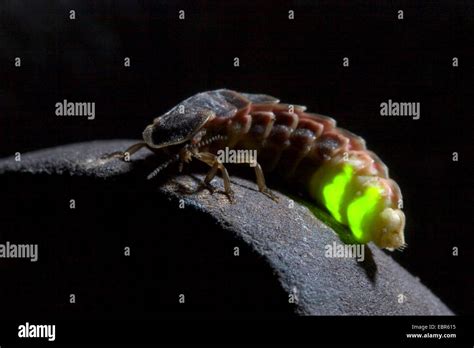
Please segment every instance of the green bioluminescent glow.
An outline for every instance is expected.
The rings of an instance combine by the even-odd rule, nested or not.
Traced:
[[[336,220],[343,223],[342,218],[340,211],[342,203],[343,197],[347,187],[351,181],[353,176],[354,169],[348,165],[344,165],[342,171],[335,176],[332,181],[324,186],[322,190],[322,194],[325,206]]]
[[[366,216],[370,218],[375,212],[375,208],[380,200],[381,196],[380,188],[373,186],[366,189],[362,195],[349,204],[347,211],[347,215],[349,226],[351,229],[355,238],[358,240],[361,240],[365,238],[364,233],[363,221]]]
[[[383,189],[375,183],[369,186],[365,186],[361,181],[356,178],[356,172],[353,166],[347,163],[340,166],[323,165],[312,177],[310,183],[310,191],[315,198],[328,210],[335,220],[349,227],[354,238],[359,242],[365,243],[371,239],[371,226],[379,212],[378,208],[382,199]]]

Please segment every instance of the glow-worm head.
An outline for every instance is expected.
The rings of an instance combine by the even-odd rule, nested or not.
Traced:
[[[143,133],[143,138],[146,144],[152,148],[157,149],[184,143],[192,138],[214,114],[211,110],[203,108],[192,108],[190,107],[181,109],[181,105],[179,105],[163,115],[155,119],[154,122],[146,127]]]
[[[235,92],[223,89],[209,91],[197,94],[183,101],[161,116],[156,118],[152,124],[146,127],[143,133],[143,138],[145,142],[150,148],[157,149],[184,143],[192,139],[205,125],[209,121],[218,115],[224,119],[234,116],[238,111],[249,107],[249,101],[243,96]],[[268,100],[269,96],[259,96]],[[274,97],[270,101],[275,102]]]

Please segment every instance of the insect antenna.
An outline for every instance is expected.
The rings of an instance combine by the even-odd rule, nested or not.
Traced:
[[[216,135],[204,140],[199,142],[193,145],[187,145],[186,148],[191,149],[197,149],[204,146],[208,145],[216,141],[223,140],[227,139],[227,137],[222,135]],[[179,160],[180,158],[179,154],[177,154],[170,159],[163,163],[147,176],[147,179],[150,180],[157,176],[160,172],[166,168],[171,164]]]
[[[179,160],[179,155],[176,155],[162,164],[150,173],[147,177],[148,180],[150,180],[154,178],[156,176],[163,170],[169,166],[171,164]]]

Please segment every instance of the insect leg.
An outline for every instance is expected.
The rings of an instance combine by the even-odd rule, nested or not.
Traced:
[[[234,201],[233,196],[234,194],[231,188],[230,182],[230,178],[227,170],[223,164],[218,160],[217,156],[211,153],[206,152],[202,152],[198,153],[194,153],[193,156],[199,160],[212,167],[206,176],[204,182],[207,186],[210,182],[213,179],[217,172],[217,170],[220,170],[223,178],[224,190],[230,201]]]
[[[257,184],[260,192],[262,192],[273,200],[277,202],[278,198],[272,191],[267,188],[262,168],[261,168],[260,164],[256,163],[256,166],[254,167],[256,176]]]
[[[140,142],[131,146],[127,149],[124,151],[119,151],[104,155],[101,159],[107,159],[118,158],[123,160],[127,157],[127,153],[129,157],[130,156],[140,150],[141,148],[146,147],[146,143],[144,142]]]
[[[216,174],[219,169],[219,167],[217,163],[215,163],[211,168],[207,174],[203,182],[202,181],[202,186],[210,191],[211,195],[212,194],[215,192],[215,188],[211,183]]]

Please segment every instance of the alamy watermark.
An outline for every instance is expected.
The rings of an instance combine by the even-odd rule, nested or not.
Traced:
[[[217,159],[222,163],[248,163],[251,167],[255,167],[257,164],[257,150],[236,150],[225,147],[223,150],[221,149],[217,151]]]
[[[17,244],[11,243],[8,241],[4,244],[0,244],[0,258],[23,258],[30,259],[31,262],[36,262],[38,259],[38,244]]]
[[[56,333],[56,326],[53,324],[41,325],[35,324],[31,324],[27,321],[24,325],[19,325],[18,330],[18,338],[46,338],[50,341],[55,341]]]
[[[56,116],[85,116],[89,120],[95,120],[95,102],[68,102],[65,98],[63,101],[55,104],[55,108],[56,108],[55,112]]]
[[[365,259],[365,250],[364,245],[360,244],[337,244],[335,241],[331,244],[327,244],[325,247],[325,257],[332,258],[355,258],[359,262],[363,262]]]
[[[418,120],[420,117],[420,102],[395,102],[390,99],[386,102],[382,102],[380,105],[380,116],[406,116],[411,117],[415,120]]]

